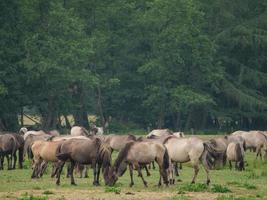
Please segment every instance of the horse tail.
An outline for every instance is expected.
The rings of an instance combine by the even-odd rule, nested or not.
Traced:
[[[246,146],[246,141],[244,139],[243,144],[243,148],[245,152],[247,147]]]
[[[70,152],[68,153],[63,153],[62,150],[62,145],[64,144],[59,144],[56,150],[56,154],[55,152],[57,159],[64,161],[68,160],[70,157]]]
[[[214,162],[215,160],[220,158],[224,156],[225,154],[225,152],[224,151],[220,151],[216,150],[213,146],[206,142],[203,143],[204,147],[204,150],[201,157],[202,157],[202,161],[204,165],[210,169],[212,169],[214,166]]]
[[[238,162],[243,160],[243,158],[240,144],[238,142],[235,146],[235,150],[237,161]]]
[[[169,157],[168,151],[166,147],[164,145],[165,150],[163,158],[163,167],[165,170],[168,169],[170,164],[169,161],[170,160]]]
[[[117,159],[115,161],[114,166],[116,170],[117,171],[120,165],[123,161],[127,155],[131,147],[133,146],[134,142],[130,142],[126,144],[119,153]]]

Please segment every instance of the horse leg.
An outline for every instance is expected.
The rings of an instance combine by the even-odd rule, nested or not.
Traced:
[[[12,169],[15,169],[17,160],[17,158],[16,151],[13,155],[14,158],[13,165]],[[12,163],[11,162],[11,164],[12,164]]]
[[[147,167],[147,165],[144,166],[144,167],[146,171],[147,176],[150,176],[151,175]]]
[[[256,155],[256,160],[260,154],[261,150],[261,148],[257,147],[256,152],[257,152]]]
[[[139,173],[145,187],[147,187],[147,183],[144,178],[142,174],[141,167],[142,166],[138,165],[138,173]]]
[[[195,180],[198,174],[199,170],[199,168],[197,164],[195,165],[193,165],[194,170],[194,174],[191,184],[194,184],[195,182]]]
[[[56,184],[59,185],[60,185],[60,176],[62,172],[62,170],[64,166],[65,162],[59,161],[59,167],[57,168],[59,168],[57,172],[57,176],[56,174],[57,178]]]
[[[94,178],[93,185],[95,186],[99,186],[99,183],[97,181],[97,172],[98,174],[97,169],[96,162],[94,162],[92,163]]]
[[[74,177],[73,173],[75,165],[75,162],[73,160],[69,163],[71,163],[70,166],[70,173],[71,181],[71,185],[76,185],[75,180],[74,182]]]
[[[206,173],[207,178],[206,183],[208,186],[210,183],[209,170],[208,166],[204,165],[203,164],[204,168],[204,169]]]
[[[179,163],[179,169],[182,170],[182,163]]]
[[[178,167],[178,162],[174,162],[174,168],[176,177],[177,176],[179,176]]]
[[[7,160],[8,171],[9,170],[11,169],[10,163],[10,159],[8,153],[6,156]],[[12,160],[11,158],[11,162],[12,164]],[[12,159],[12,156],[11,157]]]
[[[88,178],[88,167],[89,166],[85,165],[84,176],[84,178]],[[100,173],[100,168],[99,171]],[[99,175],[98,174],[98,176],[99,176]]]
[[[229,167],[231,171],[232,169],[232,164],[230,160],[229,161]]]
[[[96,177],[97,181],[97,185],[99,186],[100,185],[99,180],[99,179],[101,168],[101,166],[103,165],[99,164],[97,166],[97,179]],[[86,175],[87,173],[87,165],[86,167]],[[88,175],[87,176],[88,178]]]
[[[67,166],[67,171],[66,178],[69,178],[70,176],[70,163],[68,163]]]
[[[155,164],[153,160],[152,165],[153,170],[155,170]]]
[[[132,187],[134,185],[133,178],[133,166],[130,162],[129,167],[130,177],[131,181],[129,186]]]

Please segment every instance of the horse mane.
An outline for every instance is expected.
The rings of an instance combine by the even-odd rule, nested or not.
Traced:
[[[136,137],[134,135],[130,134],[128,135],[128,139],[130,139],[134,141],[136,141]]]
[[[143,141],[143,137],[141,136],[142,137],[139,137],[135,140],[139,142]]]
[[[85,134],[85,135],[89,136],[91,134],[83,127],[81,127],[81,129]]]
[[[117,159],[115,161],[114,166],[116,170],[117,171],[122,161],[124,160],[132,146],[133,146],[134,142],[133,141],[128,143],[122,148],[122,149],[119,153]]]
[[[172,135],[170,136],[168,136],[168,137],[164,139],[163,144],[166,144],[168,141],[169,140],[172,138],[177,138]]]
[[[102,170],[104,170],[104,168],[111,166],[111,149],[107,144],[103,143],[100,146],[99,150],[98,154],[99,152],[99,161],[101,162],[103,166]]]

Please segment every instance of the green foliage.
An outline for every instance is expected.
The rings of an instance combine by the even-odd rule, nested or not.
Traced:
[[[107,193],[112,192],[110,193],[120,194],[121,190],[121,188],[119,187],[105,187],[105,192]]]
[[[213,184],[211,188],[212,193],[213,192],[220,193],[227,193],[232,192],[228,187],[217,184]]]
[[[194,192],[198,192],[207,191],[208,190],[208,186],[205,184],[198,183],[194,184],[185,184],[181,186],[179,186],[179,191],[185,191]]]

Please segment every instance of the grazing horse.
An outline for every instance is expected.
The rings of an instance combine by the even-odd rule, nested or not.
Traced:
[[[19,135],[9,133],[2,135],[0,137],[0,160],[1,158],[0,165],[0,169],[3,169],[4,157],[8,158],[7,159],[8,165],[8,169],[15,169],[15,168],[17,157],[16,153],[18,149],[19,151],[19,158],[20,168],[22,168],[23,154],[23,142],[22,138]],[[12,164],[12,159],[14,158],[13,167]],[[9,156],[10,154],[10,158]]]
[[[231,135],[237,135],[241,136],[245,141],[247,150],[248,149],[251,148],[255,148],[256,150],[256,159],[257,159],[259,155],[262,160],[262,154],[261,150],[263,149],[265,152],[266,155],[267,151],[267,136],[262,133],[259,131],[252,131],[246,132],[244,131],[240,132],[242,131],[238,132],[235,132]]]
[[[74,126],[71,128],[70,135],[75,136],[87,136],[91,135],[84,127],[78,126]]]
[[[104,139],[104,142],[108,144],[111,147],[112,151],[120,151],[127,143],[132,141],[136,141],[136,137],[133,135],[119,135],[109,134],[111,135],[106,135]]]
[[[169,136],[173,134],[173,132],[171,130],[167,129],[155,129],[151,131],[147,136],[147,138],[150,138],[154,136],[160,137],[163,136]]]
[[[214,167],[218,168],[222,168],[220,167],[225,166],[226,162],[226,150],[228,145],[228,141],[227,138],[223,137],[215,137],[217,138],[210,139],[209,142],[216,150],[222,152],[221,157],[216,159],[214,165]]]
[[[241,170],[239,171],[245,170],[244,165],[244,151],[243,147],[240,143],[236,142],[230,142],[227,148],[226,155],[227,155],[227,159],[229,162],[229,166],[231,170],[232,168],[231,160],[236,162],[235,167],[236,169]]]
[[[54,162],[52,163],[58,162],[58,160],[56,156],[56,151],[58,147],[64,141],[48,141],[38,140],[32,143],[31,149],[33,156],[33,164],[32,166],[33,170],[31,178],[38,178],[42,176],[47,166],[48,162]]]
[[[129,164],[130,178],[131,178],[130,187],[134,186],[133,177],[133,169],[137,167],[138,173],[142,180],[145,187],[147,187],[147,182],[145,181],[141,171],[142,166],[146,165],[152,162],[152,161],[156,161],[159,167],[160,177],[158,184],[159,187],[161,184],[161,176],[165,184],[168,185],[168,176],[167,171],[169,167],[170,162],[167,149],[162,144],[153,142],[146,141],[140,142],[138,141],[134,142],[134,141],[126,144],[122,150],[119,153],[114,165],[109,172],[109,180],[108,185],[113,186],[118,179],[118,176],[121,172],[118,170],[125,170]],[[124,169],[121,169],[122,164],[124,167]]]
[[[182,138],[178,138],[173,136],[169,136],[164,142],[164,144],[168,151],[171,161],[176,162],[182,163],[190,161],[194,169],[194,175],[191,183],[195,183],[195,180],[199,171],[199,163],[202,159],[202,163],[206,172],[207,178],[206,184],[210,183],[209,171],[212,167],[213,163],[212,164],[212,159],[217,159],[220,155],[222,152],[217,151],[208,143],[203,142],[202,140],[196,137]],[[171,169],[171,172],[170,177],[173,177],[173,173]],[[174,183],[174,179],[172,179],[171,183]]]
[[[87,140],[73,139],[64,141],[61,145],[59,145],[57,149],[56,156],[60,161],[57,173],[57,179],[56,184],[59,185],[60,183],[60,176],[63,167],[66,161],[70,161],[71,164],[70,167],[71,184],[76,185],[74,180],[73,173],[74,168],[77,163],[86,165],[90,164],[93,168],[94,178],[93,185],[99,186],[99,176],[101,167],[103,166],[102,170],[105,182],[107,183],[108,179],[107,177],[108,175],[109,169],[111,165],[111,148],[107,145],[101,142],[100,138],[94,138],[91,140]]]

